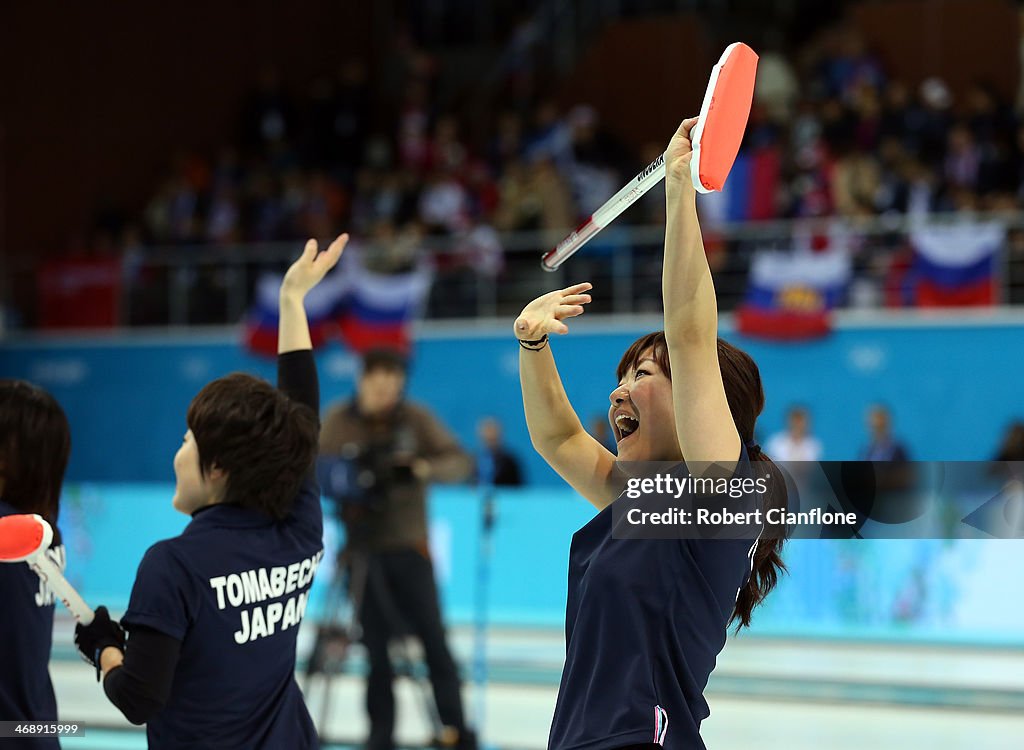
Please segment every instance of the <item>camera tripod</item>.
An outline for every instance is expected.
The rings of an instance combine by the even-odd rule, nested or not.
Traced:
[[[409,678],[416,687],[428,726],[432,728],[432,737],[440,737],[443,727],[434,700],[431,686],[423,668],[423,660],[418,656],[419,645],[374,562],[372,553],[349,548],[346,554],[348,563],[340,565],[327,593],[324,619],[318,626],[315,643],[306,667],[304,692],[310,697],[315,675],[323,676],[323,697],[318,725],[323,733],[328,717],[334,679],[344,674],[351,646],[362,641],[361,608],[367,592],[371,585],[388,623],[388,630],[392,635],[389,650],[394,676]]]

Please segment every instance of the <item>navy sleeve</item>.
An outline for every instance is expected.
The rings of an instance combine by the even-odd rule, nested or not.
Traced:
[[[171,551],[171,540],[156,543],[146,552],[138,570],[127,610],[121,622],[130,633],[137,626],[148,627],[181,641],[189,630],[194,617],[198,600],[190,574]]]
[[[314,356],[311,350],[299,350],[278,355],[278,388],[282,391],[292,400],[309,406],[319,416],[319,391],[318,378]]]
[[[292,400],[310,407],[319,419],[319,386],[315,360],[311,350],[297,350],[278,355],[278,388]],[[309,525],[316,537],[322,537],[323,521],[320,503],[320,488],[317,480],[314,462],[302,483],[291,514],[292,520]]]
[[[107,673],[103,683],[104,691],[112,703],[119,709],[129,722],[138,725],[147,723],[163,708],[170,696],[175,671],[181,648],[181,641],[154,629],[143,626],[135,626],[126,645],[123,665]]]

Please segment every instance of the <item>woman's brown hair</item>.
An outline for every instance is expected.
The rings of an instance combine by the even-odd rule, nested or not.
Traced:
[[[54,397],[44,390],[26,381],[5,379],[0,381],[0,476],[3,480],[3,500],[20,511],[40,515],[56,528],[62,484],[70,452],[70,429],[65,413]]]
[[[768,489],[765,498],[765,508],[786,508],[789,493],[780,471],[754,441],[754,430],[757,418],[763,410],[765,397],[758,367],[747,353],[720,338],[717,341],[718,360],[729,407],[741,441],[747,446],[750,460],[767,463]],[[754,556],[751,575],[746,585],[739,593],[730,622],[736,622],[738,628],[750,625],[752,610],[762,602],[777,583],[779,572],[786,570],[780,554],[784,541],[784,534],[774,530],[759,539]],[[661,370],[671,379],[671,373],[667,343],[663,330],[640,337],[628,348],[621,359],[616,372],[617,381],[621,383],[628,371],[638,363],[644,353],[650,351]]]
[[[228,473],[224,502],[256,509],[276,520],[284,519],[290,513],[304,476],[310,470],[316,454],[318,439],[317,415],[307,406],[291,400],[282,392],[264,380],[242,373],[234,373],[208,383],[194,398],[187,412],[186,421],[195,438],[203,476],[215,466]]]

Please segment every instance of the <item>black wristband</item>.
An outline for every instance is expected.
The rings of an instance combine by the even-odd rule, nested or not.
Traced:
[[[520,347],[532,351],[538,351],[543,349],[547,344],[549,335],[545,334],[540,339],[534,340],[526,340],[518,339]]]

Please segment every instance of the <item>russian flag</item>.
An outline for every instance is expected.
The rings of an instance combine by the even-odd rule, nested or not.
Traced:
[[[776,199],[781,172],[781,159],[777,148],[770,146],[740,151],[720,194],[704,194],[700,197],[702,209],[707,204],[715,204],[711,213],[721,221],[735,222],[771,220],[777,217]]]
[[[737,327],[740,332],[747,335],[778,340],[796,340],[825,336],[831,329],[829,312],[845,299],[852,274],[852,264],[849,254],[842,248],[823,252],[799,251],[758,251],[752,260],[745,300],[737,312]]]
[[[916,228],[910,232],[910,241],[914,251],[914,256],[911,271],[916,306],[927,307],[987,306],[998,303],[998,289],[995,272],[997,255],[1005,243],[1006,231],[1003,225],[996,223],[969,223]]]
[[[244,336],[246,347],[255,353],[270,356],[276,356],[279,315],[279,291],[283,275],[267,273],[261,276],[256,284],[255,300],[246,316],[244,327]],[[346,298],[347,286],[344,276],[336,269],[307,294],[305,302],[312,344],[315,348],[327,342],[336,326],[336,311]]]
[[[397,274],[382,274],[366,270],[357,248],[349,248],[336,269],[308,293],[305,302],[312,343],[315,349],[338,335],[349,348],[361,353],[374,348],[409,349],[411,323],[421,312],[430,288],[431,276],[425,267]],[[270,356],[276,355],[279,314],[278,293],[283,276],[279,274],[264,274],[258,282],[254,301],[246,317],[244,329],[245,344],[253,352]]]
[[[348,281],[348,294],[336,314],[342,337],[348,346],[356,352],[364,352],[374,348],[387,348],[409,351],[411,322],[422,312],[431,284],[430,272],[424,267],[403,273],[386,275],[369,271],[356,260],[344,270]]]

